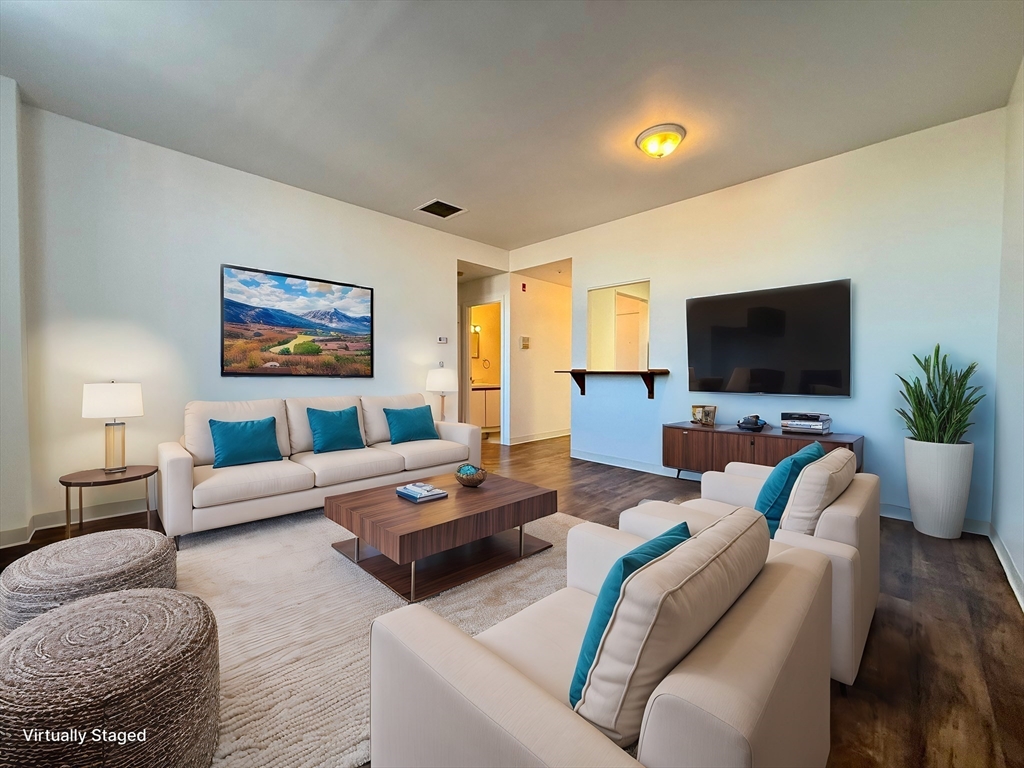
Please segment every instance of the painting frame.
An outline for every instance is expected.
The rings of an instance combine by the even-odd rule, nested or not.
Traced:
[[[319,378],[374,378],[375,372],[375,292],[372,287],[336,280],[309,277],[281,271],[222,263],[220,268],[220,373],[222,377],[250,377],[283,376]],[[325,331],[339,334],[339,338],[366,336],[366,349],[357,352],[359,372],[353,372],[353,366],[340,366],[337,371],[325,370],[294,372],[290,365],[284,370],[277,366],[260,365],[254,368],[240,369],[237,364],[228,360],[226,343],[239,337],[228,337],[228,327],[242,324],[227,321],[228,300],[239,305],[239,301],[226,297],[226,281],[229,271],[279,280],[283,284],[288,281],[301,281],[307,285],[328,286],[366,293],[369,311],[366,317],[367,333],[343,333],[327,326],[314,323]],[[252,309],[263,310],[274,310],[278,313],[293,314],[276,308],[242,304]],[[348,318],[363,325],[363,316]],[[289,356],[298,338],[289,345]],[[337,353],[334,358],[340,364]],[[267,353],[260,351],[261,358]],[[285,329],[291,326],[281,325]],[[230,276],[237,279],[237,275]]]

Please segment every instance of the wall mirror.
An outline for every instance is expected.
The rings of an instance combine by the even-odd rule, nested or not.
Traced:
[[[628,371],[647,370],[649,366],[649,315],[650,281],[643,281],[597,288],[588,290],[587,312],[588,321],[587,369],[595,371]]]

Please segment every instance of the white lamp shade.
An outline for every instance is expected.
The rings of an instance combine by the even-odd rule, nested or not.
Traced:
[[[112,420],[119,418],[144,416],[143,407],[142,387],[140,383],[122,383],[107,382],[85,384],[83,389],[82,418],[103,418]]]
[[[455,369],[451,368],[436,368],[428,371],[426,383],[426,390],[430,392],[454,392],[458,391],[458,377]]]

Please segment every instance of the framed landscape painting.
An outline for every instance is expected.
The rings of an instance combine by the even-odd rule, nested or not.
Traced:
[[[221,265],[222,344],[221,349],[221,376],[288,375],[344,377],[373,377],[373,289],[356,285],[230,265]]]

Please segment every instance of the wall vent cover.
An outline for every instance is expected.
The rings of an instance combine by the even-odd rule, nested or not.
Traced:
[[[435,199],[416,209],[417,210],[445,219],[464,212],[464,209],[440,200]]]

